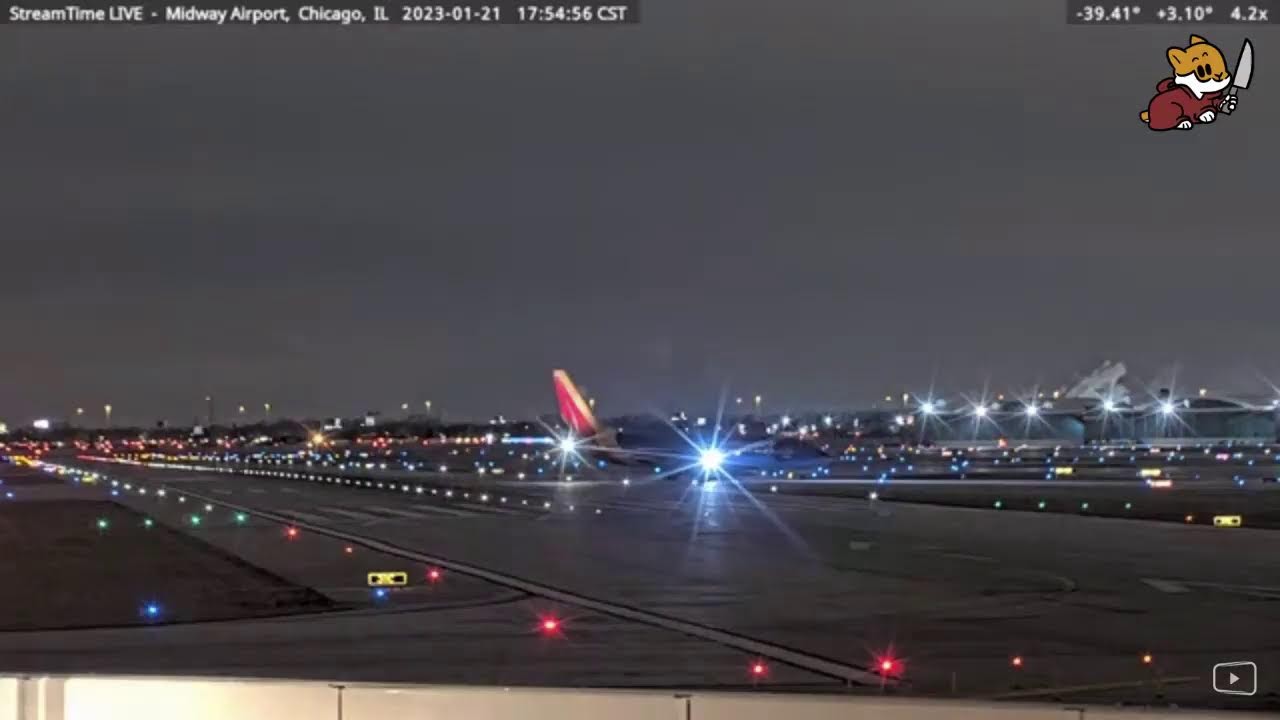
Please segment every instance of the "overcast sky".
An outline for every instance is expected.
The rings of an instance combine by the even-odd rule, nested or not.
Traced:
[[[1252,30],[1259,68],[1235,115],[1186,133],[1150,133],[1137,118],[1168,68],[1164,50],[1196,30],[1222,46],[1233,64],[1244,34],[1238,27],[1066,27],[1061,0],[894,0],[887,11],[849,0],[648,0],[640,26],[605,28],[0,28],[0,207],[4,219],[0,420],[15,424],[112,402],[118,419],[190,421],[213,393],[224,416],[238,403],[309,416],[432,402],[452,417],[553,411],[550,369],[566,366],[609,413],[761,392],[772,409],[866,404],[890,391],[1017,389],[1064,383],[1105,359],[1123,360],[1142,377],[1176,367],[1180,384],[1261,391],[1263,376],[1280,379],[1279,234],[1275,231],[1278,102],[1268,72],[1273,29]]]

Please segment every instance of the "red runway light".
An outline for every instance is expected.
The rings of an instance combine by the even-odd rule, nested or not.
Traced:
[[[442,574],[440,570],[433,568],[428,571],[427,578],[432,582],[438,581],[441,577]]]
[[[898,676],[902,674],[904,669],[903,663],[899,660],[891,656],[881,656],[876,660],[875,665],[876,670],[883,676]]]
[[[294,539],[298,536],[299,530],[295,527],[288,527],[285,532],[286,536],[290,539]]]
[[[540,627],[543,632],[547,634],[553,634],[559,631],[560,628],[560,624],[558,620],[554,618],[543,618],[540,623]]]
[[[1153,661],[1153,656],[1149,653],[1145,653],[1141,659],[1143,664],[1151,664]]]
[[[351,546],[346,546],[344,549],[345,553],[349,554],[353,554],[354,550],[355,549]]]
[[[751,665],[751,674],[758,677],[765,675],[767,672],[767,667],[762,661],[757,661]]]
[[[1013,667],[1018,668],[1022,667],[1023,663],[1023,658],[1020,656],[1016,656],[1011,659],[1011,663]]]

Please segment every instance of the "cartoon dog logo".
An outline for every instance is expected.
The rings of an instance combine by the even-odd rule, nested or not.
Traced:
[[[1253,61],[1251,43],[1246,39],[1237,64],[1235,76],[1231,75],[1222,51],[1201,37],[1192,34],[1188,48],[1172,47],[1167,50],[1167,57],[1175,76],[1161,80],[1157,87],[1157,93],[1150,101],[1147,110],[1140,113],[1140,118],[1151,130],[1160,131],[1175,129],[1190,130],[1194,125],[1212,123],[1220,115],[1232,114],[1237,106],[1236,89],[1247,88],[1251,78]]]

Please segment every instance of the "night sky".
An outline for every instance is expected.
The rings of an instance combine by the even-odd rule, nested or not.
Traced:
[[[349,414],[430,400],[452,418],[553,411],[550,369],[568,367],[607,414],[762,393],[768,410],[869,404],[890,391],[1017,389],[1064,383],[1105,359],[1122,360],[1143,379],[1175,368],[1180,385],[1260,392],[1280,375],[1276,177],[1280,104],[1270,82],[1275,29],[1252,29],[1259,68],[1235,115],[1185,133],[1150,133],[1137,118],[1168,68],[1163,52],[1195,30],[1222,46],[1232,65],[1245,33],[1236,27],[1067,28],[1061,0],[894,0],[887,11],[849,0],[647,0],[641,26],[607,28],[0,28],[0,206],[4,219],[0,419],[14,425],[112,402],[119,422],[191,421],[213,394],[224,419],[240,404],[296,415]]]

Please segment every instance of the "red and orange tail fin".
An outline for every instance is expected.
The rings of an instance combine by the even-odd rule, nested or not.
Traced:
[[[589,405],[565,370],[553,370],[553,381],[561,418],[578,438],[594,437],[600,433],[601,429]]]

